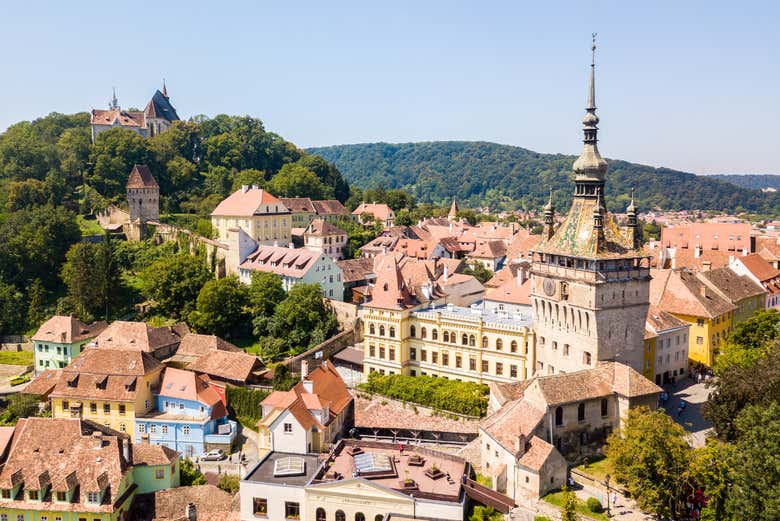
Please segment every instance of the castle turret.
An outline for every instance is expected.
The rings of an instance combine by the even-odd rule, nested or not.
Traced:
[[[138,220],[142,223],[152,220],[159,220],[159,187],[150,170],[147,165],[135,165],[130,175],[126,186],[128,203],[131,223]]]

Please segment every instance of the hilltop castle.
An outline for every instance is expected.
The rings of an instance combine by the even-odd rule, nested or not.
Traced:
[[[92,141],[94,142],[98,133],[117,127],[133,130],[144,137],[152,137],[167,130],[173,122],[179,120],[178,115],[169,98],[166,85],[164,83],[162,91],[157,90],[143,111],[127,111],[120,108],[115,90],[114,92],[108,110],[94,109],[91,112]]]

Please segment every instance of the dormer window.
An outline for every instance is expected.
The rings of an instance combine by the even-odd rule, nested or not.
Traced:
[[[60,491],[56,492],[56,500],[59,502],[66,502],[67,500],[67,493],[63,491]]]
[[[100,493],[98,492],[88,492],[87,502],[92,503],[99,503],[100,499]]]
[[[39,498],[39,491],[37,490],[29,490],[28,493],[28,499],[30,500],[37,501]]]
[[[0,492],[0,497],[2,497],[4,499],[10,499],[11,497],[11,489],[2,489]]]

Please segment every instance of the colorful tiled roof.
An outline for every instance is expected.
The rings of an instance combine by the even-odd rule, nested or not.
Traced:
[[[86,325],[72,316],[65,316],[55,315],[42,324],[32,338],[33,341],[64,343],[68,344],[95,337],[101,333],[108,325],[105,321],[101,321]]]

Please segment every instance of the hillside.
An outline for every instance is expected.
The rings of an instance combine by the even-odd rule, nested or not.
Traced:
[[[772,188],[776,190],[780,190],[780,174],[730,174],[711,175],[710,177],[729,182],[737,186],[744,188],[754,189],[758,190],[768,188]]]
[[[444,203],[454,195],[471,205],[488,205],[492,208],[537,208],[546,198],[550,188],[555,189],[555,202],[560,207],[567,207],[572,193],[571,166],[576,156],[557,154],[544,154],[517,147],[485,142],[446,141],[396,144],[379,143],[346,145],[312,148],[307,151],[335,164],[350,183],[362,188],[399,188],[409,191],[421,202]],[[616,160],[608,160],[610,167],[607,197],[612,210],[622,211],[627,204],[631,188],[635,187],[637,200],[641,210],[656,207],[670,210],[687,209],[709,209],[777,213],[780,209],[780,196],[734,186],[726,181],[663,168],[657,168]]]

